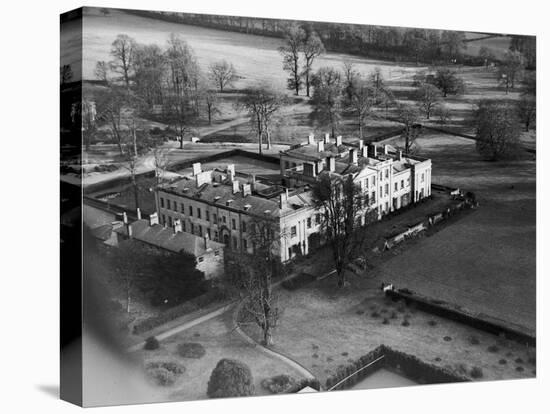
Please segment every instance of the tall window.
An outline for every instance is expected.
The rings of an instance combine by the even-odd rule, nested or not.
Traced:
[[[404,187],[404,180],[401,180],[401,189],[405,188]]]
[[[197,218],[200,219],[201,219],[201,209],[199,208],[197,208]]]
[[[389,178],[389,169],[386,169],[385,172],[385,177],[386,179]]]
[[[399,183],[395,182],[394,187],[394,191],[398,191],[398,184]]]
[[[249,247],[247,245],[247,240],[245,239],[243,239],[243,247],[245,250]]]
[[[234,219],[232,219],[232,229],[235,230],[236,230],[236,220]]]
[[[173,223],[172,221],[172,217],[168,216],[168,222],[170,227],[172,227]]]
[[[243,221],[242,220],[241,225],[242,232],[246,232],[247,230],[246,223],[247,222]]]
[[[389,184],[385,184],[385,195],[388,195],[389,191]]]
[[[185,212],[184,205],[185,204],[181,203],[180,210],[183,215]]]
[[[167,209],[171,209],[171,200],[169,199],[167,199]]]
[[[206,210],[206,221],[210,221],[210,214],[208,210]]]
[[[164,208],[164,198],[162,197],[160,197],[160,202],[161,208]]]
[[[371,203],[373,203],[374,205],[376,198],[375,192],[374,190],[371,194]]]
[[[192,216],[193,216],[193,207],[191,206],[189,206],[189,215]]]
[[[217,224],[217,214],[214,213],[213,216],[213,223],[216,224]]]
[[[308,217],[307,220],[307,226],[308,230],[310,227],[311,229],[312,223],[311,217]]]
[[[296,237],[297,233],[297,229],[296,226],[292,226],[291,229],[291,236],[292,238]]]

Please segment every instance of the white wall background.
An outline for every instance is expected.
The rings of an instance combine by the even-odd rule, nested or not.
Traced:
[[[58,413],[75,412],[76,408],[55,398],[58,379],[58,169],[58,145],[59,13],[82,5],[80,1],[60,0],[55,2],[12,0],[3,4],[0,28],[2,85],[0,102],[1,136],[1,227],[0,241],[2,286],[0,304],[1,308],[0,371],[2,412],[21,412]],[[549,96],[547,87],[549,30],[544,2],[532,0],[498,1],[463,0],[458,1],[426,0],[353,1],[345,0],[334,2],[283,0],[264,2],[249,0],[211,0],[188,2],[169,0],[97,0],[87,5],[274,17],[389,25],[532,34],[538,34],[539,85],[539,114],[546,114],[542,101]],[[547,346],[538,348],[538,379],[461,385],[432,386],[385,390],[345,392],[328,394],[177,403],[98,409],[93,412],[141,413],[145,412],[166,413],[196,412],[227,413],[252,411],[263,414],[289,412],[342,413],[346,410],[363,413],[474,413],[543,412],[542,404],[549,401],[542,392],[549,389]],[[548,219],[542,207],[548,207],[548,190],[539,185],[549,176],[543,116],[539,116],[538,211],[546,216],[539,217],[538,256],[539,339],[547,344],[548,331],[541,328],[548,319],[548,300],[540,300],[549,291],[541,276],[548,274],[549,267],[542,253],[547,247]]]

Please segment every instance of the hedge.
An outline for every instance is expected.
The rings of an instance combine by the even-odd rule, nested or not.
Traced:
[[[329,389],[345,379],[345,378],[350,377],[335,388],[335,390],[346,389],[350,388],[365,378],[381,368],[388,368],[396,370],[400,372],[405,376],[421,384],[431,384],[469,381],[468,378],[454,373],[444,368],[424,362],[415,356],[398,351],[384,345],[381,345],[348,365],[339,367],[334,375],[330,377],[326,380],[326,389]],[[372,365],[359,372],[357,372],[382,356],[385,357]]]
[[[144,320],[134,325],[133,333],[137,335],[147,332],[165,323],[169,322],[182,316],[198,310],[206,306],[225,300],[226,296],[222,289],[214,287],[206,293],[193,299],[171,308],[157,315]]]

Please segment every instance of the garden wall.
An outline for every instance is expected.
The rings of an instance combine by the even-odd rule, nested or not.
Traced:
[[[415,356],[398,351],[384,345],[381,345],[348,365],[339,368],[336,374],[328,378],[325,385],[327,390],[336,390],[349,389],[376,371],[382,368],[387,368],[401,373],[405,376],[421,384],[431,384],[461,382],[471,381],[469,378],[456,374],[444,368],[424,362]]]
[[[453,307],[449,304],[438,300],[428,298],[415,293],[407,289],[399,289],[397,290],[386,290],[385,295],[395,300],[403,300],[408,304],[414,304],[418,309],[438,316],[456,321],[486,332],[496,335],[503,335],[507,338],[532,347],[536,347],[536,337],[493,320],[488,317],[475,316],[464,311]]]

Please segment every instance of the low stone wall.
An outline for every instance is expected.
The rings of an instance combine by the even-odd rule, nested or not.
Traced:
[[[471,205],[465,201],[462,201],[438,213],[427,216],[427,218],[415,224],[410,226],[404,231],[386,238],[383,249],[390,249],[407,239],[414,237],[438,223],[448,218],[457,212],[471,207]]]
[[[503,323],[493,320],[488,317],[483,317],[479,315],[473,315],[444,302],[436,299],[431,299],[415,293],[407,289],[400,289],[394,290],[390,289],[385,291],[385,295],[395,300],[403,300],[408,304],[414,304],[419,310],[462,323],[483,331],[496,335],[501,335],[507,338],[532,347],[536,347],[536,337],[513,327],[507,326]]]

